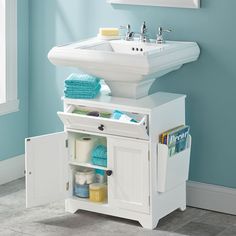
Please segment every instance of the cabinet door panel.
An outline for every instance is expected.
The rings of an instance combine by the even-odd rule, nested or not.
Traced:
[[[66,135],[63,131],[63,133],[58,133],[42,136],[31,138],[26,140],[26,203],[27,207],[37,206],[49,203],[55,201],[60,200],[65,198],[66,192],[66,183],[68,179],[67,160],[68,155],[66,146],[65,145]]]
[[[113,206],[129,210],[148,213],[149,211],[149,172],[148,149],[148,142],[130,139],[116,138],[108,138],[108,164],[109,168],[114,172],[108,179],[108,184],[109,204],[113,205]]]

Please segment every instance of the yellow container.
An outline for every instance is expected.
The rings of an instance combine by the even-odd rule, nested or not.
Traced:
[[[97,183],[92,183],[94,184],[90,184],[89,189],[89,197],[90,201],[95,202],[104,202],[106,200],[107,192],[107,186],[105,184]]]

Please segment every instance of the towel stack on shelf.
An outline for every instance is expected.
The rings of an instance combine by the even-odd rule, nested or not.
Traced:
[[[107,147],[103,145],[98,145],[92,152],[92,163],[95,165],[107,167]]]
[[[75,74],[71,74],[65,81],[65,88],[64,93],[66,98],[79,99],[92,99],[96,97],[100,91],[101,87],[100,83],[100,79],[97,78],[86,74],[80,75]]]

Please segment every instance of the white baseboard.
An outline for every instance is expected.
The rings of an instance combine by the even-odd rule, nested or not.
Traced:
[[[220,186],[212,185],[203,183],[193,182],[189,181],[187,184],[187,205],[190,206],[219,212],[226,213],[236,215],[236,189],[228,188]]]
[[[20,178],[24,177],[25,161],[24,155],[19,156],[15,157],[2,161],[0,161],[0,185],[7,183]]]

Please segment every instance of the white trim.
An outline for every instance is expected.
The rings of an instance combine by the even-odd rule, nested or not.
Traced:
[[[203,183],[193,182],[189,181],[187,184],[187,205],[199,208],[211,210],[230,214],[236,215],[236,189],[229,188],[221,186],[207,184]]]
[[[9,102],[12,103],[12,101],[17,101],[18,98],[17,93],[17,0],[0,0],[0,10],[1,22],[4,22],[0,26],[0,35],[3,36],[0,40],[1,45],[0,51],[3,56],[0,61],[0,66],[1,66],[0,70],[1,86],[1,94],[0,101],[4,108],[4,110]],[[2,105],[0,108],[0,114],[5,112],[1,110]],[[19,110],[18,106],[16,110],[14,107],[13,111]],[[10,112],[9,108],[7,112]]]
[[[0,103],[0,116],[3,115],[10,114],[8,113],[18,112],[19,110],[19,100],[15,100],[13,101],[8,101],[5,103]]]
[[[107,0],[108,3],[119,4],[139,5],[148,5],[152,6],[169,7],[188,8],[200,8],[200,0]]]
[[[25,164],[25,160],[24,155],[20,155],[20,156],[15,157],[2,161],[0,161],[0,185],[7,183],[20,178],[24,177]]]

